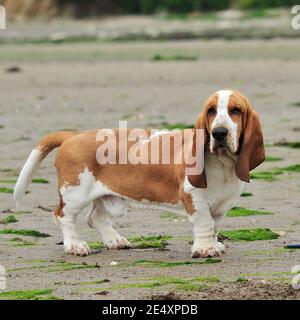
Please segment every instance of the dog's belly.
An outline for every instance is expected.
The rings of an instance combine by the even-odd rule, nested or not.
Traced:
[[[146,200],[138,201],[120,196],[113,195],[105,196],[100,198],[105,208],[111,215],[116,216],[120,216],[124,214],[128,211],[134,210],[153,211],[165,211],[174,213],[182,215],[185,215],[184,205],[181,201],[174,205],[167,203],[159,203],[153,202]]]
[[[185,214],[185,211],[183,203],[181,201],[176,204],[163,203],[159,203],[151,202],[146,200],[140,201],[132,201],[132,199],[129,203],[130,207],[130,208],[151,211],[166,211],[178,214]]]

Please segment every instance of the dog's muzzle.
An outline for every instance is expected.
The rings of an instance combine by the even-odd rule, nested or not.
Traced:
[[[213,138],[217,141],[219,146],[221,146],[225,147],[226,145],[226,138],[228,134],[228,129],[224,127],[217,127],[212,130],[212,134]]]

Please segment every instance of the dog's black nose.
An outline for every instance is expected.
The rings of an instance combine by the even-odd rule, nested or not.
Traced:
[[[226,137],[228,133],[228,129],[227,129],[223,127],[217,127],[219,128],[214,128],[212,132],[212,134],[215,140],[219,141],[219,142],[223,141]]]

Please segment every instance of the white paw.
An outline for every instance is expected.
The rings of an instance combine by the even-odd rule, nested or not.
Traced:
[[[89,247],[86,242],[72,239],[74,240],[66,241],[64,244],[64,249],[66,253],[71,254],[82,256],[86,256],[90,254],[91,252],[90,248]]]
[[[193,245],[192,248],[192,258],[203,258],[221,256],[221,255],[225,250],[225,245],[224,245],[220,242],[215,241],[213,242],[203,242],[195,240]]]
[[[105,246],[109,249],[119,249],[117,250],[124,249],[129,249],[131,248],[131,244],[126,238],[119,236],[120,237],[110,239],[106,239],[104,242]]]

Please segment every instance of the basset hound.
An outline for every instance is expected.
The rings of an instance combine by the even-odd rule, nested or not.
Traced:
[[[14,192],[15,200],[19,203],[34,174],[43,160],[53,149],[58,148],[56,164],[60,202],[55,213],[62,229],[65,252],[76,255],[88,255],[90,251],[87,243],[79,239],[76,224],[77,215],[88,205],[92,205],[87,217],[88,224],[99,232],[106,247],[112,249],[128,249],[132,245],[114,229],[110,220],[110,215],[115,216],[123,214],[131,207],[147,207],[187,214],[193,226],[194,239],[192,249],[192,258],[220,256],[226,247],[217,238],[220,223],[226,212],[232,207],[242,191],[242,183],[250,181],[249,172],[264,161],[265,155],[262,131],[258,116],[247,98],[236,90],[220,90],[207,99],[201,112],[196,121],[190,145],[193,151],[196,147],[196,128],[204,131],[204,168],[197,174],[187,174],[187,163],[177,164],[158,164],[128,163],[98,164],[96,153],[101,143],[97,139],[98,130],[82,132],[59,132],[49,135],[42,139],[31,153],[20,173]],[[121,153],[121,147],[116,145],[117,155]],[[119,129],[111,131],[120,135]]]

